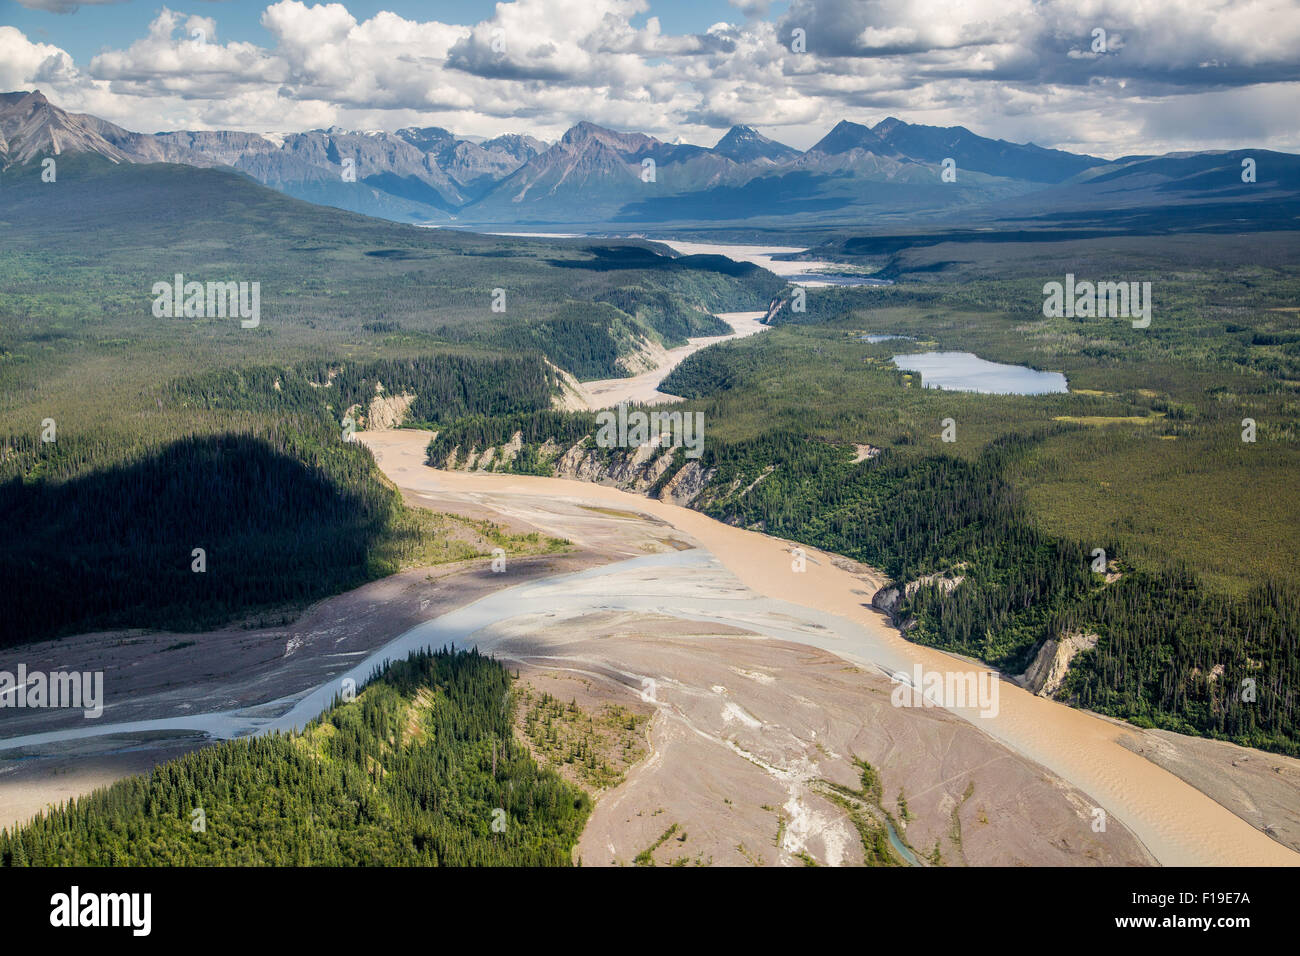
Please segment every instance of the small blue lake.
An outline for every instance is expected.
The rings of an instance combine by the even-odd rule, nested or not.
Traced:
[[[892,359],[897,368],[921,373],[924,387],[995,394],[1009,394],[1030,395],[1068,392],[1066,376],[1058,372],[1044,372],[1021,366],[990,362],[968,352],[928,352],[896,355]]]

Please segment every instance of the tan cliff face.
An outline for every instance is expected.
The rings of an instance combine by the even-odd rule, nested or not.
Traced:
[[[518,455],[522,447],[522,432],[516,431],[509,441],[500,447],[490,446],[480,452],[476,447],[470,448],[462,458],[460,445],[453,447],[441,461],[434,460],[429,463],[447,470],[470,471],[484,471],[493,470],[493,465],[497,465],[497,470],[504,470]]]
[[[381,389],[377,389],[378,393],[371,401],[366,415],[366,427],[371,430],[383,430],[401,427],[411,404],[416,397],[414,393],[384,394]]]
[[[558,410],[567,411],[585,411],[593,407],[591,397],[587,389],[570,373],[547,361],[548,366],[556,376],[560,387],[558,392],[552,399],[552,407]]]
[[[1028,668],[1017,680],[1022,686],[1041,697],[1054,697],[1064,681],[1072,661],[1080,651],[1093,648],[1100,638],[1096,633],[1071,632],[1062,635],[1058,638],[1045,641]]]
[[[669,353],[662,345],[649,339],[639,339],[631,350],[617,359],[616,364],[629,378],[647,372],[656,371],[670,364],[671,360]]]
[[[689,505],[699,497],[715,472],[711,469],[705,470],[698,461],[690,461],[668,481],[661,492],[660,497],[679,505]]]
[[[692,504],[699,498],[715,472],[702,466],[698,460],[680,460],[676,450],[648,443],[607,457],[593,446],[589,437],[566,448],[550,439],[538,447],[538,457],[549,466],[554,477],[613,486],[624,490],[647,495],[663,481],[656,498],[684,506]],[[499,470],[517,457],[523,445],[521,432],[516,432],[509,443],[500,449],[495,448],[462,450],[458,445],[441,460],[430,461],[437,467],[458,471],[476,471]]]
[[[695,502],[714,472],[705,469],[694,459],[680,465],[675,449],[646,444],[606,459],[583,441],[567,449],[554,463],[554,476],[610,485],[641,494],[649,494],[665,475],[673,472],[655,497],[685,505]]]
[[[771,302],[761,322],[766,325],[770,325],[785,303],[782,299],[778,297]]]

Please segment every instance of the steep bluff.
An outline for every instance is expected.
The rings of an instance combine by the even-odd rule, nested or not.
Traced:
[[[552,476],[608,485],[685,506],[696,504],[714,474],[714,470],[704,468],[699,461],[685,458],[677,448],[648,443],[632,449],[611,451],[597,448],[591,436],[587,436],[567,446],[550,440],[536,447],[538,463]],[[524,445],[522,432],[517,431],[508,443],[500,447],[462,449],[457,445],[440,459],[433,459],[429,462],[437,467],[465,471],[506,471],[516,461]]]

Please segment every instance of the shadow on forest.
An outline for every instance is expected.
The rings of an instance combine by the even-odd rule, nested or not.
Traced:
[[[392,494],[371,479],[364,455],[351,449],[309,444],[299,437],[275,443],[252,435],[227,434],[183,439],[161,448],[146,459],[65,480],[12,480],[0,486],[0,523],[9,531],[0,553],[0,575],[6,583],[6,613],[0,617],[0,648],[74,632],[119,627],[206,628],[250,610],[317,599],[368,580],[368,557],[392,514]],[[191,570],[195,548],[205,549],[206,571]]]

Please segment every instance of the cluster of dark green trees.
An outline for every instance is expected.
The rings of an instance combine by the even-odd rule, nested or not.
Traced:
[[[178,379],[159,389],[165,401],[180,407],[315,415],[338,420],[354,405],[360,405],[363,416],[375,397],[414,393],[406,419],[429,423],[445,423],[476,415],[501,415],[547,408],[559,385],[556,373],[537,352],[514,355],[432,353],[418,356],[362,361],[305,363],[295,366],[254,366],[218,369]]]
[[[605,303],[574,303],[565,304],[550,316],[532,319],[507,317],[501,322],[480,327],[448,326],[438,330],[439,337],[453,342],[470,342],[502,349],[516,348],[536,350],[581,379],[615,377],[620,374],[616,362],[622,354],[639,344],[649,336],[650,331],[619,310]]]
[[[588,797],[550,770],[541,769],[512,737],[513,705],[510,674],[496,661],[473,652],[443,652],[419,652],[375,675],[353,702],[338,702],[301,734],[265,736],[222,743],[158,766],[149,775],[128,778],[40,817],[15,832],[0,832],[0,866],[82,865],[566,866],[591,808]]]
[[[1107,587],[1098,589],[1062,614],[1061,624],[1066,630],[1090,629],[1106,636],[1105,642],[1075,658],[1062,691],[1079,705],[1127,719],[1144,726],[1157,726],[1185,733],[1202,733],[1293,755],[1300,753],[1297,689],[1300,666],[1300,595],[1293,586],[1273,582],[1262,585],[1237,599],[1206,590],[1194,576],[1176,567],[1156,573],[1135,572]]]

